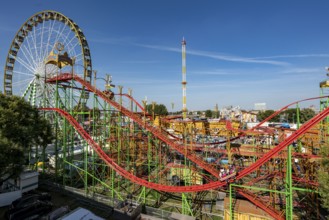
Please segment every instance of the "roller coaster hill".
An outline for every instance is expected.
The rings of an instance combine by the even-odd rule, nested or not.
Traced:
[[[33,105],[38,107],[42,115],[50,121],[57,139],[45,149],[37,146],[33,147],[30,153],[41,167],[36,167],[47,179],[67,187],[75,187],[84,191],[84,195],[103,195],[114,203],[128,199],[144,205],[148,213],[156,213],[166,219],[174,212],[200,219],[237,219],[246,216],[262,219],[320,219],[323,213],[318,192],[318,172],[322,157],[319,150],[328,145],[328,96],[325,96],[329,84],[327,80],[320,84],[321,96],[295,102],[282,108],[251,129],[242,130],[238,123],[229,121],[203,122],[192,120],[180,120],[172,118],[157,119],[146,112],[145,104],[138,103],[133,97],[130,89],[127,95],[119,85],[118,92],[114,92],[110,79],[106,80],[105,91],[96,87],[96,71],[92,70],[91,54],[86,38],[81,29],[73,20],[58,12],[52,11],[42,11],[28,18],[15,35],[7,56],[4,72],[4,91],[6,95],[17,95],[22,96]],[[267,127],[261,126],[289,107],[296,107],[297,129]],[[319,100],[320,112],[302,125],[299,121],[300,104],[305,102]],[[257,213],[244,209],[245,203],[252,204]],[[87,104],[92,111],[83,111]]]

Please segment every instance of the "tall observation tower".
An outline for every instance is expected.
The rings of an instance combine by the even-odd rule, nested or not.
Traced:
[[[185,119],[187,114],[186,101],[186,83],[187,85],[186,78],[186,42],[183,36],[182,45],[182,81],[183,99],[183,107],[182,109],[183,119]]]

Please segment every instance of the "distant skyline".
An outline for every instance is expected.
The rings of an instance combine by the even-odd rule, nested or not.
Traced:
[[[329,2],[324,0],[314,1],[281,0],[273,1],[252,0],[220,1],[216,0],[200,1],[175,0],[103,1],[72,0],[64,1],[28,0],[2,1],[0,11],[0,63],[1,83],[0,90],[3,91],[3,68],[10,44],[21,25],[32,15],[42,10],[54,10],[62,13],[77,23],[82,30],[89,44],[94,69],[98,71],[99,77],[105,77],[106,72],[111,74],[114,84],[123,86],[124,93],[131,87],[135,99],[140,102],[147,97],[148,101],[166,105],[169,111],[179,111],[182,107],[182,71],[181,41],[184,36],[187,43],[186,47],[187,109],[191,111],[213,109],[217,103],[219,108],[238,105],[243,109],[250,110],[254,108],[255,103],[266,103],[267,109],[278,109],[295,101],[320,95],[319,82],[327,79],[325,67],[329,65]],[[97,85],[103,89],[104,84],[101,80]],[[318,100],[306,105],[314,104],[318,107]]]

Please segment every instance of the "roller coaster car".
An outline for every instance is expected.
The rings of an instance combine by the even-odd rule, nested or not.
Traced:
[[[222,181],[227,181],[233,177],[234,177],[238,174],[235,172],[234,172],[233,173],[220,178],[219,180]]]
[[[114,96],[114,93],[113,92],[109,90],[105,90],[104,92],[103,90],[103,94],[105,94],[108,98],[112,100]]]

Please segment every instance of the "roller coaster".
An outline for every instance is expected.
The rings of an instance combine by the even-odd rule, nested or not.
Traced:
[[[29,18],[16,33],[9,50],[4,71],[4,91],[6,95],[20,95],[39,109],[41,114],[48,119],[53,127],[57,139],[53,142],[55,163],[54,167],[47,166],[46,148],[35,147],[37,160],[42,162],[41,171],[56,182],[66,185],[84,188],[86,193],[102,193],[113,199],[125,199],[128,195],[138,202],[171,212],[175,211],[202,219],[216,219],[223,210],[214,210],[218,192],[226,192],[230,201],[228,209],[230,218],[235,218],[237,199],[242,197],[266,212],[273,219],[291,219],[295,217],[318,216],[321,209],[318,200],[318,181],[317,172],[321,158],[321,148],[328,145],[328,95],[298,101],[284,107],[249,130],[233,127],[231,121],[225,121],[225,136],[221,137],[224,141],[210,141],[196,139],[197,131],[195,121],[184,121],[171,118],[162,118],[163,123],[155,125],[155,118],[146,111],[146,104],[140,105],[131,94],[124,94],[121,86],[117,95],[112,91],[107,80],[104,91],[97,88],[95,71],[92,85],[92,72],[91,55],[86,38],[77,24],[63,14],[53,11],[42,11]],[[295,104],[297,111],[298,129],[276,128],[265,128],[261,125]],[[320,112],[313,118],[301,125],[298,116],[300,103],[316,99],[320,100]],[[179,124],[181,128],[180,135],[169,134],[166,126],[169,122]],[[79,157],[74,156],[74,149],[78,142],[84,149]],[[229,168],[234,170],[224,177],[219,174]],[[205,206],[210,205],[210,209]]]

